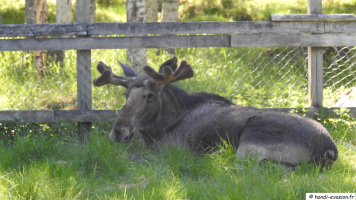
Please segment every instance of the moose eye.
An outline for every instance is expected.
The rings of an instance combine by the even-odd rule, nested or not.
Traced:
[[[152,101],[154,96],[153,94],[148,94],[146,100],[148,101]]]

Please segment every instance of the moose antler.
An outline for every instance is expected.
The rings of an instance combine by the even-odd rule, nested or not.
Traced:
[[[128,82],[130,79],[130,78],[113,74],[112,71],[111,67],[110,67],[106,65],[102,62],[100,60],[97,65],[97,69],[101,74],[102,75],[98,78],[94,79],[93,84],[96,86],[102,86],[108,84],[120,85],[126,87],[128,87]]]
[[[163,70],[163,74],[157,72],[152,68],[146,65],[143,69],[146,73],[148,75],[157,83],[162,85],[175,82],[178,81],[193,77],[194,76],[194,72],[190,65],[184,60],[182,60],[176,71],[173,74],[172,68],[168,66],[164,67]]]

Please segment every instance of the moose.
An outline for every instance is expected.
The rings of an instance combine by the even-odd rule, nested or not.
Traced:
[[[177,58],[173,57],[162,64],[157,72],[149,66],[142,67],[145,74],[138,74],[129,66],[120,62],[125,76],[113,74],[112,69],[100,61],[96,66],[101,75],[92,82],[96,86],[102,86],[106,84],[111,84],[125,87],[126,104],[122,108],[115,119],[114,124],[109,136],[113,142],[129,142],[135,132],[139,132],[147,145],[152,146],[156,142],[162,142],[169,141],[178,143],[183,142],[193,149],[214,149],[224,141],[229,141],[236,149],[238,157],[244,158],[248,155],[256,155],[258,161],[269,160],[293,166],[303,163],[310,163],[324,167],[330,167],[339,155],[335,143],[326,129],[317,121],[297,114],[273,112],[253,107],[243,107],[235,104],[227,98],[205,92],[189,93],[172,83],[193,77],[194,73],[192,67],[183,59],[177,67]]]

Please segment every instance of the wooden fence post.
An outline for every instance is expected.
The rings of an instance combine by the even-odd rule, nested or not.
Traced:
[[[312,107],[321,107],[323,103],[323,48],[321,47],[308,47],[308,85],[309,105]],[[322,14],[322,0],[308,0],[308,14]]]
[[[77,110],[92,110],[92,96],[91,83],[92,85],[91,76],[91,49],[87,50],[77,50]],[[91,14],[90,9],[90,3],[86,0],[76,0],[76,22],[90,22],[91,19],[90,14]],[[85,139],[90,132],[92,126],[92,122],[79,122],[78,125],[78,134],[80,139]]]

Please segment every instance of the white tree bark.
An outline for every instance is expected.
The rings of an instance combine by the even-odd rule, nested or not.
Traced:
[[[174,22],[178,21],[178,12],[179,0],[163,0],[162,4],[161,21],[164,22]],[[166,51],[171,55],[175,55],[175,50],[172,48],[168,48],[164,50]]]
[[[146,21],[149,22],[157,22],[158,16],[158,0],[146,0]]]
[[[126,2],[127,16],[127,22],[144,22],[146,21],[146,17],[145,15],[146,11],[145,0],[127,0]],[[127,49],[126,52],[126,60],[133,68],[137,73],[142,73],[142,67],[146,65],[147,65],[147,56],[146,49]]]
[[[174,22],[178,21],[178,12],[179,0],[163,0],[162,5],[162,10],[161,21],[164,22]]]
[[[70,23],[72,18],[72,4],[71,0],[57,0],[56,3],[56,23]],[[63,66],[63,62],[65,55],[65,51],[59,50],[51,50],[53,51],[49,51],[49,54],[52,59],[56,61],[55,62],[59,63],[62,68]]]
[[[36,23],[35,12],[35,4],[36,0],[26,0],[25,5],[25,10],[26,14],[25,19],[25,24],[34,24]]]
[[[57,0],[56,3],[56,23],[67,23],[71,22],[72,16],[71,7],[72,9],[72,4],[71,0]]]

